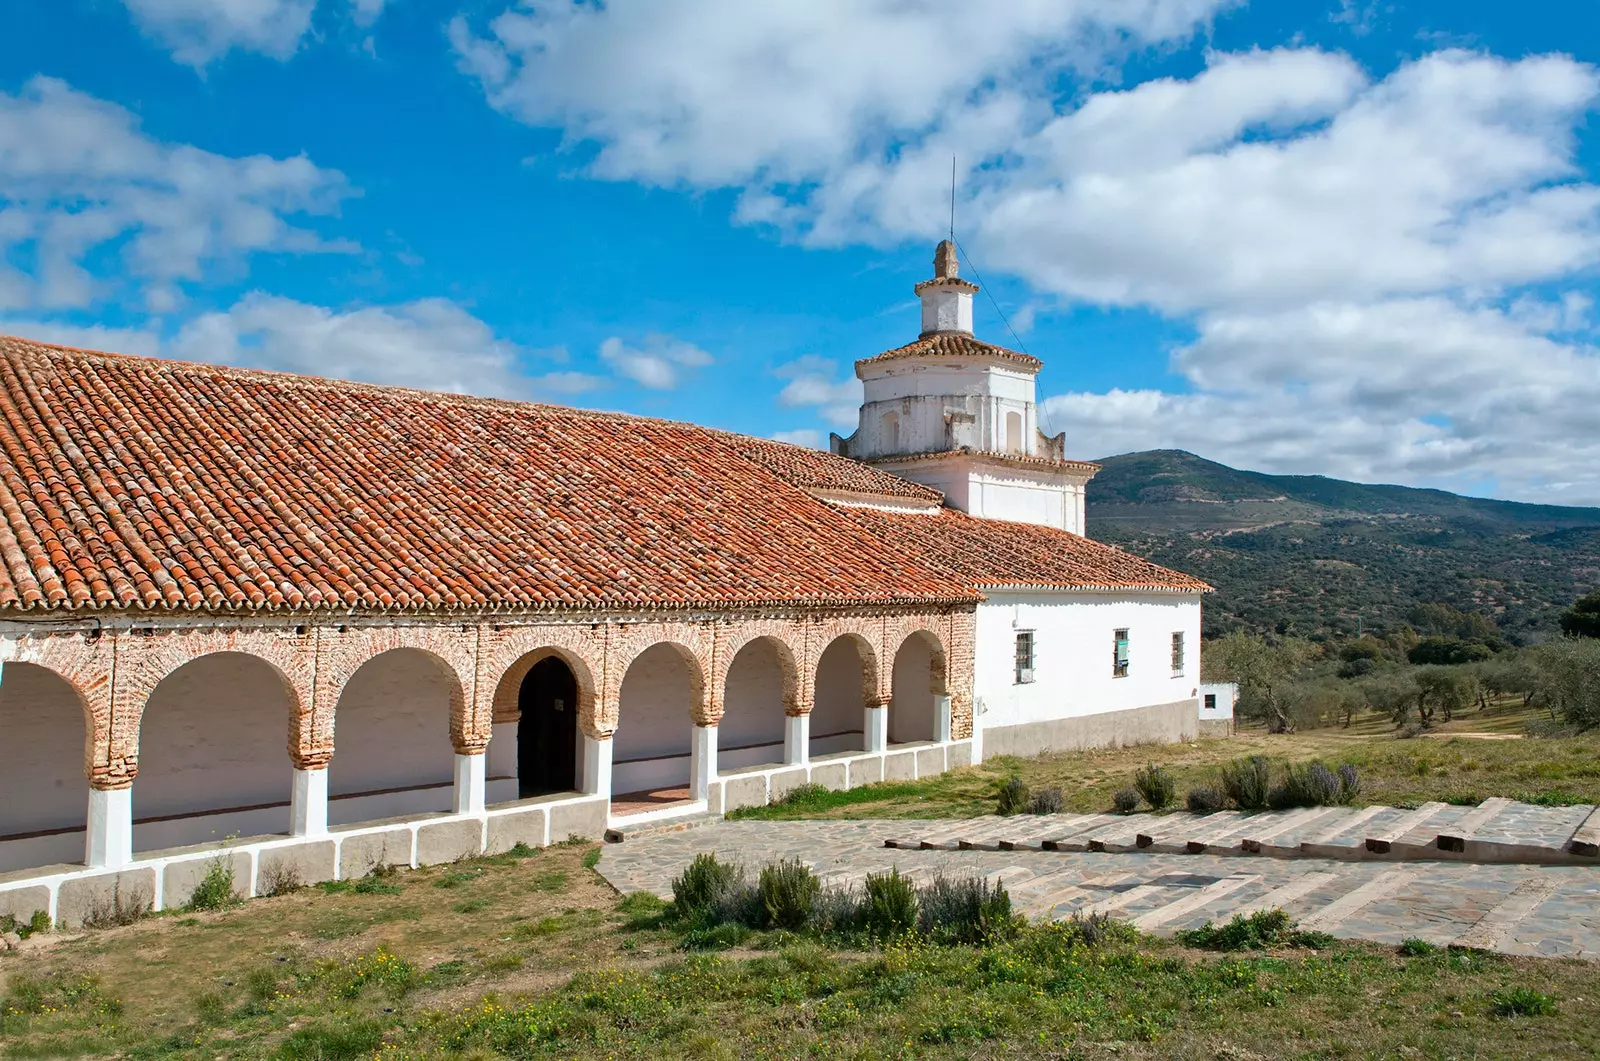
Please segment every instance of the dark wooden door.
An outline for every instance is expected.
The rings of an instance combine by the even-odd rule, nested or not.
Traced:
[[[521,798],[556,792],[570,791],[576,787],[577,690],[575,677],[565,663],[554,656],[537,663],[524,679],[519,692],[518,761],[519,793]]]

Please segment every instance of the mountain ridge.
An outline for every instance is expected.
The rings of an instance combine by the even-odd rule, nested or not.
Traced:
[[[1205,608],[1207,636],[1238,628],[1317,636],[1346,636],[1358,630],[1399,626],[1416,603],[1443,603],[1492,616],[1513,640],[1537,640],[1555,631],[1555,616],[1578,595],[1600,586],[1600,508],[1552,505],[1472,497],[1429,488],[1356,483],[1318,475],[1276,475],[1233,468],[1182,450],[1151,450],[1107,457],[1087,489],[1089,535],[1207,580],[1218,589]]]

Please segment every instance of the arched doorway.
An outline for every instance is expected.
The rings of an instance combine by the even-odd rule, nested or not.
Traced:
[[[460,681],[445,661],[422,649],[405,647],[385,651],[364,662],[351,676],[340,693],[334,716],[335,752],[329,768],[329,823],[336,826],[418,813],[447,812],[454,808],[455,752],[450,733],[451,712],[462,696]]]
[[[925,631],[919,631],[908,636],[896,653],[892,675],[892,696],[888,718],[888,739],[890,743],[908,743],[932,741],[936,739],[937,719],[937,697],[945,693],[945,671],[943,650],[933,635]]]
[[[75,688],[64,677],[42,666],[8,661],[0,672],[0,804],[0,872],[57,863],[74,863],[83,860],[88,788],[85,772],[85,717],[82,702]]]
[[[787,646],[773,637],[760,637],[743,646],[733,658],[724,681],[723,712],[719,726],[719,767],[725,770],[783,763],[787,704],[792,701],[795,667]]]
[[[875,687],[875,677],[870,663],[871,649],[864,640],[854,635],[843,635],[827,645],[818,661],[815,683],[814,704],[811,716],[809,750],[812,757],[864,749],[865,708],[869,690]]]
[[[143,708],[139,737],[139,768],[132,792],[135,852],[288,831],[292,765],[287,753],[287,732],[296,697],[283,674],[269,661],[245,653],[221,652],[196,658],[167,675],[155,686]]]
[[[549,656],[533,665],[521,682],[518,695],[517,764],[519,799],[577,788],[578,682],[571,668],[558,656]]]
[[[692,763],[693,711],[703,696],[703,677],[691,652],[674,643],[657,643],[639,654],[627,668],[620,688],[618,723],[613,742],[612,794],[632,797],[623,804],[642,808],[688,798]]]

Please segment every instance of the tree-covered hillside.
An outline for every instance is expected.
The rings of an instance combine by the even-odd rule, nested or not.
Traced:
[[[1087,492],[1090,535],[1209,581],[1218,591],[1206,600],[1206,635],[1212,637],[1233,629],[1313,635],[1344,635],[1399,626],[1416,603],[1442,603],[1492,616],[1509,638],[1534,640],[1557,631],[1557,615],[1583,593],[1600,588],[1600,509],[1537,505],[1463,497],[1442,491],[1359,484],[1316,476],[1277,476],[1237,470],[1182,451],[1151,451],[1106,458]]]

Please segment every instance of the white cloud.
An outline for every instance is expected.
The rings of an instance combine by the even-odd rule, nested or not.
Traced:
[[[390,307],[367,307],[343,312],[255,292],[225,311],[205,314],[186,323],[164,353],[179,358],[490,397],[529,398],[545,394],[571,395],[600,381],[571,371],[530,378],[524,370],[531,353],[495,336],[490,326],[447,299],[428,299]]]
[[[605,5],[517,6],[475,29],[459,18],[450,28],[463,68],[482,83],[491,105],[531,125],[562,129],[569,147],[592,149],[591,176],[697,189],[736,188],[735,221],[771,225],[810,245],[918,246],[943,234],[951,151],[962,167],[958,225],[985,270],[1022,277],[1041,301],[1147,307],[1194,326],[1199,339],[1173,355],[1190,393],[1120,391],[1054,398],[1050,412],[1081,455],[1176,444],[1256,467],[1407,481],[1495,482],[1512,494],[1600,502],[1592,413],[1597,395],[1592,311],[1600,252],[1600,189],[1576,153],[1577,130],[1600,100],[1600,70],[1560,54],[1511,59],[1452,49],[1405,61],[1378,79],[1348,56],[1301,47],[1208,55],[1199,74],[1088,93],[1086,78],[1134,49],[1193,37],[1222,3],[1064,3],[963,7],[902,2],[703,4],[689,18],[679,4],[620,0]],[[843,385],[827,372],[790,376],[779,401],[833,409],[846,427]],[[1368,2],[1338,4],[1333,17],[1358,29],[1388,12]]]
[[[234,48],[257,52],[282,60],[293,55],[310,26],[316,0],[122,0],[142,29],[170,50],[177,61],[200,68]],[[357,0],[358,11],[372,5],[370,0]]]
[[[814,429],[797,429],[793,430],[775,432],[770,436],[773,440],[814,449],[827,449],[826,440],[821,431]]]
[[[824,420],[834,427],[842,429],[856,427],[863,393],[861,382],[852,375],[842,380],[834,379],[839,368],[831,361],[811,354],[778,367],[774,371],[776,376],[787,380],[778,397],[779,404],[786,407],[816,407]]]
[[[599,349],[600,358],[618,374],[650,389],[672,390],[681,382],[682,370],[703,367],[712,363],[712,355],[691,344],[665,335],[651,334],[638,346],[630,346],[618,337],[610,337],[602,342]]]
[[[349,0],[351,8],[351,15],[357,26],[368,27],[375,23],[385,8],[388,0]]]
[[[137,291],[156,312],[169,311],[179,302],[181,283],[200,279],[207,266],[237,267],[249,253],[348,250],[289,220],[297,215],[332,212],[351,191],[341,173],[320,168],[306,158],[224,157],[187,145],[164,144],[142,133],[133,114],[50,78],[35,77],[15,96],[0,94],[0,257],[34,259],[32,273],[0,271],[0,306],[79,307]],[[88,259],[112,251],[120,258],[119,280],[96,276]]]

